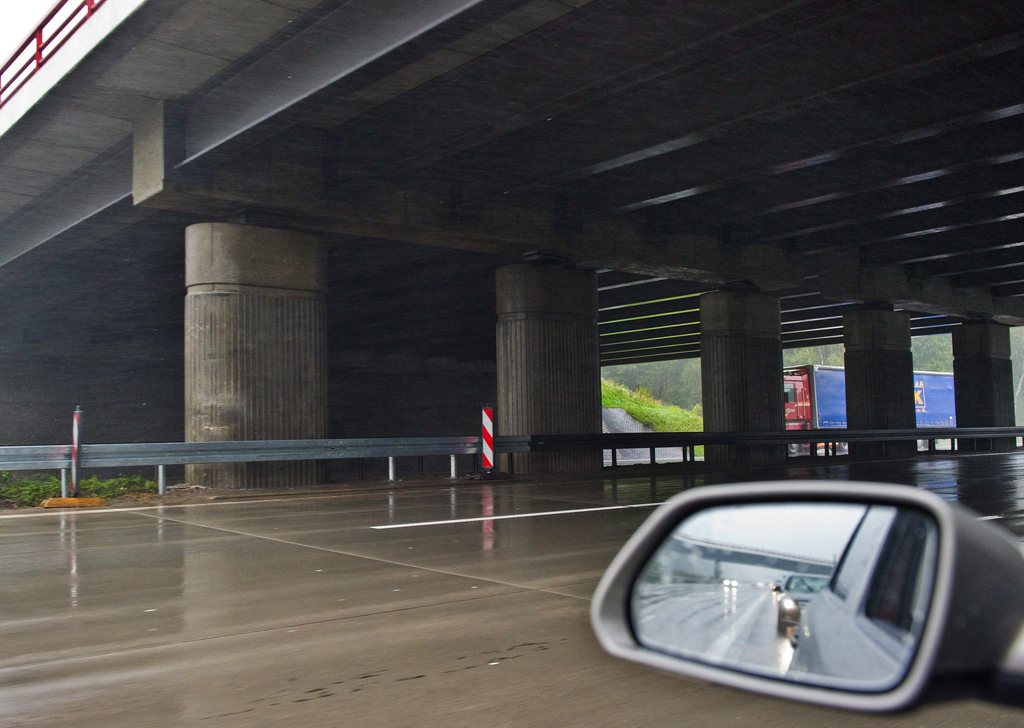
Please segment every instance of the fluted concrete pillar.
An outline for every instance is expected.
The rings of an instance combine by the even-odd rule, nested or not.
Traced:
[[[848,429],[856,430],[879,429],[912,429],[916,427],[913,380],[913,360],[911,348],[910,317],[908,313],[885,310],[865,309],[844,314],[845,374]],[[899,442],[850,443],[850,452],[854,455],[909,455],[916,452],[916,441]]]
[[[956,418],[958,427],[991,427],[1014,426],[1015,421],[1013,381],[1011,360],[1009,327],[991,322],[971,321],[954,328],[952,338]],[[1015,440],[1011,438],[1001,438],[996,440],[965,440],[958,443],[958,449],[970,451],[1008,450],[1013,448]]]
[[[780,304],[777,297],[754,291],[724,290],[703,295],[700,300],[701,332],[701,376],[705,432],[772,432],[785,430],[782,369]],[[782,463],[785,458],[785,446],[718,445],[705,447],[705,460],[715,463],[749,465]]]
[[[596,281],[594,272],[554,265],[521,264],[498,269],[496,276],[497,329],[497,435],[596,434],[601,432],[600,367],[598,354]],[[602,466],[602,452],[525,453],[514,455],[515,472],[583,472],[599,470]]]
[[[186,441],[264,440],[269,439],[317,439],[325,437],[327,417],[325,305],[325,250],[317,238],[295,232],[224,223],[206,223],[189,226],[186,231],[185,395]],[[323,482],[326,470],[319,461],[189,466],[185,475],[190,482],[219,487],[293,487]]]

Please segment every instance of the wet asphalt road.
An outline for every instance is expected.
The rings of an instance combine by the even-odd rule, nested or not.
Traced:
[[[1024,711],[965,701],[934,705],[890,718],[844,713],[779,701],[666,676],[608,657],[598,648],[588,625],[589,598],[604,567],[656,502],[692,485],[740,479],[706,474],[700,476],[422,486],[341,495],[95,513],[0,516],[0,726],[616,726],[655,725],[746,726],[1020,726]],[[964,502],[1021,534],[1024,454],[893,463],[794,467],[760,476],[857,478],[910,482]]]
[[[785,676],[795,652],[787,636],[777,632],[777,595],[766,588],[744,585],[733,587],[714,584],[695,584],[649,585],[643,589],[643,597],[639,604],[634,603],[637,633],[641,643],[671,654],[693,655],[717,665],[729,665],[770,676]]]

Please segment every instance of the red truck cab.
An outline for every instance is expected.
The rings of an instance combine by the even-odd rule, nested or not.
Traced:
[[[809,376],[805,368],[784,369],[784,394],[785,422],[787,430],[806,430],[812,427],[812,415],[813,411]]]

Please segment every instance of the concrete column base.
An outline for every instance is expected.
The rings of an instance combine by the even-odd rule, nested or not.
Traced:
[[[596,280],[593,272],[547,264],[520,264],[498,269],[496,280],[497,316],[497,366],[498,400],[496,404],[497,435],[599,434],[601,430],[600,369],[598,353]],[[512,468],[518,473],[597,472],[604,466],[601,451],[587,452],[519,453],[512,455]],[[498,464],[507,468],[506,457],[501,457]]]
[[[1007,427],[1015,425],[1014,397],[1010,344],[1009,327],[989,322],[966,322],[953,329],[952,337],[954,361],[954,384],[957,427]],[[1008,451],[1015,448],[1015,438],[1000,438],[992,440],[965,440],[957,444],[960,451]]]
[[[861,310],[844,315],[845,371],[848,428],[855,430],[914,429],[916,425],[913,385],[913,358],[911,350],[910,318],[908,313],[880,310]],[[888,442],[850,443],[851,456],[908,456],[916,453],[916,441]]]
[[[785,430],[783,395],[780,305],[776,297],[756,292],[724,290],[701,296],[701,374],[705,432],[775,432]],[[785,462],[786,446],[717,445],[705,447],[705,460],[711,463],[737,465],[773,465]]]
[[[325,292],[325,258],[322,246],[315,237],[285,231],[221,223],[192,225],[186,230],[186,314],[185,319],[186,441],[216,441],[325,438],[327,422]],[[325,482],[325,463],[310,461],[287,462],[196,465],[186,467],[186,480],[211,487],[238,488],[290,488]]]

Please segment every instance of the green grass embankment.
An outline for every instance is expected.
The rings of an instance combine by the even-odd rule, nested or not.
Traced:
[[[602,406],[608,408],[621,408],[636,420],[649,427],[656,432],[703,432],[703,420],[700,404],[689,410],[673,405],[668,405],[656,399],[642,387],[635,391],[615,382],[602,379]]]

